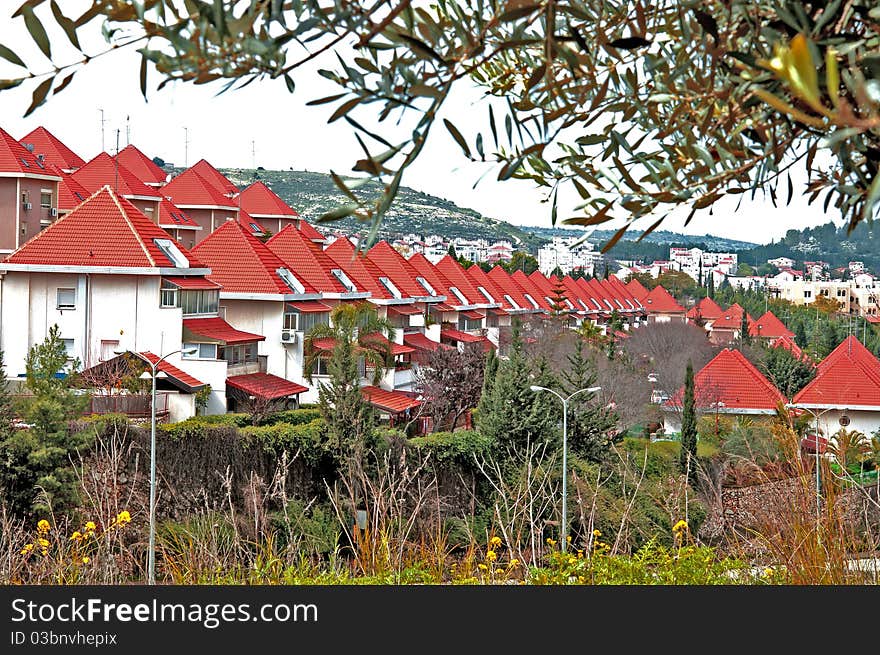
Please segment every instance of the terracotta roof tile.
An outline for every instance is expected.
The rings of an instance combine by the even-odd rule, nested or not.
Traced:
[[[357,252],[354,245],[345,237],[337,239],[323,251],[328,256],[349,276],[359,289],[364,289],[370,292],[372,298],[385,299],[393,298],[390,292],[378,280],[383,274],[372,261],[361,253]]]
[[[201,159],[186,170],[196,173],[224,194],[238,195],[239,190],[233,183],[208,162],[204,159]]]
[[[308,281],[311,285],[322,292],[345,293],[351,293],[331,271],[341,268],[325,252],[314,248],[304,235],[292,225],[286,225],[281,231],[274,235],[266,242],[266,246],[282,260],[287,263],[289,267],[294,273]],[[356,288],[358,283],[351,279]]]
[[[73,170],[84,165],[85,161],[44,127],[40,126],[18,141],[23,145],[27,144],[33,146],[33,152],[35,156],[41,155],[45,164],[53,165],[64,170]]]
[[[713,323],[712,330],[720,329],[727,330],[740,330],[742,323],[742,318],[744,310],[738,303],[734,303],[717,318]],[[748,326],[751,326],[753,321],[752,317],[746,313]]]
[[[191,391],[194,391],[205,386],[205,384],[196,378],[170,363],[166,360],[162,360],[158,365],[158,370],[163,372]],[[160,357],[148,351],[144,351],[136,354],[141,358],[151,364],[156,364]]]
[[[160,194],[178,206],[193,207],[205,206],[210,207],[221,207],[231,210],[238,210],[238,205],[236,200],[229,196],[196,171],[191,168],[182,172],[159,189]]]
[[[478,292],[481,285],[494,299],[495,303],[500,303],[502,309],[515,311],[522,310],[535,311],[534,306],[525,297],[521,289],[508,276],[503,285],[499,284],[475,263],[466,269],[466,273],[471,279]]]
[[[749,329],[750,335],[754,337],[776,338],[785,337],[795,337],[794,333],[785,326],[769,309],[764,315],[751,322]]]
[[[58,173],[61,178],[57,202],[58,209],[64,211],[68,211],[74,208],[88,198],[91,194],[85,187],[69,175],[58,170]]]
[[[690,320],[714,320],[722,316],[724,311],[712,298],[704,297],[697,302],[693,307],[689,309],[686,315]]]
[[[270,400],[274,400],[300,394],[309,391],[307,387],[268,373],[254,373],[227,377],[226,382],[227,386],[234,388],[251,395]]]
[[[129,170],[141,181],[145,184],[154,185],[164,185],[167,179],[168,174],[134,145],[130,143],[116,155],[115,159]]]
[[[462,302],[454,293],[450,293],[447,297],[447,302],[459,305],[470,305],[487,304],[488,301],[476,288],[460,263],[449,255],[446,255],[435,264],[436,269],[450,282],[452,286],[456,287],[464,297],[466,302]]]
[[[543,290],[535,284],[533,280],[522,271],[518,270],[508,274],[507,271],[499,267],[494,267],[489,273],[490,277],[498,275],[497,279],[502,279],[502,274],[507,276],[513,283],[519,286],[524,296],[527,292],[538,304],[540,309],[549,312],[553,310],[546,299]],[[500,272],[495,271],[500,268]]]
[[[409,265],[434,288],[438,295],[442,295],[447,297],[446,304],[450,303],[454,304],[458,302],[454,295],[450,292],[449,288],[453,284],[421,253],[415,253],[408,258]]]
[[[648,294],[641,302],[649,313],[655,313],[686,314],[685,310],[675,299],[661,284],[651,290]]]
[[[637,278],[631,278],[626,284],[627,289],[631,292],[634,297],[642,302],[649,292]]]
[[[794,397],[793,402],[799,404],[821,406],[827,405],[845,408],[859,406],[880,407],[880,361],[854,336],[849,336],[825,358],[819,363],[816,377]]]
[[[276,272],[280,268],[291,270],[285,263],[263,243],[237,222],[229,220],[194,247],[193,252],[212,269],[211,279],[222,285],[224,291],[236,293],[293,294],[299,293],[288,286]],[[304,287],[306,293],[318,293],[310,283],[291,272]]]
[[[421,402],[409,396],[402,392],[385,390],[374,386],[362,386],[360,390],[364,398],[368,403],[393,414],[401,413],[419,406]]]
[[[300,219],[296,225],[297,229],[308,239],[316,243],[324,243],[326,240],[323,234],[317,230],[317,229],[304,219]]]
[[[176,264],[156,245],[155,239],[173,240],[169,234],[157,226],[128,201],[106,186],[97,191],[69,213],[55,221],[10,255],[5,261],[9,263],[82,266],[147,267],[164,267],[175,268]],[[188,261],[190,268],[202,268],[198,258],[178,243],[173,243]]]
[[[244,332],[235,328],[223,319],[218,317],[211,317],[207,318],[189,318],[183,320],[183,327],[185,335],[185,340],[189,340],[190,336],[206,338],[228,344],[232,344],[266,340],[265,336],[253,333]]]
[[[36,155],[28,150],[4,130],[0,127],[0,172],[9,173],[40,175],[58,175],[47,170],[48,162],[44,162],[38,159]]]
[[[386,241],[381,241],[368,250],[366,255],[382,272],[383,276],[387,276],[405,298],[426,297],[431,295],[428,290],[416,281],[416,277],[420,277],[419,273],[413,268],[402,254],[396,250]],[[446,295],[441,291],[435,290],[437,295]]]
[[[243,190],[240,195],[240,207],[254,217],[284,217],[295,218],[299,217],[299,213],[288,205],[262,181],[255,181]]]
[[[109,154],[102,152],[72,173],[72,177],[90,192],[94,192],[107,184],[122,196],[127,197],[134,196],[159,199],[160,195],[157,189],[146,186],[138,177],[122,164],[118,164]]]
[[[474,335],[456,329],[448,328],[446,329],[441,329],[441,338],[446,338],[457,342],[472,343],[479,342],[484,340],[484,336]]]
[[[444,345],[431,340],[425,335],[416,331],[415,333],[405,333],[403,339],[405,344],[406,344],[420,350],[431,352],[444,347]]]

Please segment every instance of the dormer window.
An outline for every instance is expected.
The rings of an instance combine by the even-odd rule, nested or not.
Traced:
[[[505,301],[512,307],[516,309],[520,309],[520,307],[516,302],[509,294],[505,294],[504,297]]]
[[[306,293],[305,288],[288,269],[282,267],[277,269],[276,268],[276,273],[288,287],[294,292],[302,294]]]
[[[335,268],[330,270],[332,274],[348,292],[353,293],[357,292],[357,288],[351,280],[345,273],[342,269]]]
[[[538,309],[539,305],[531,295],[525,292],[524,296],[532,305],[534,309]]]
[[[250,223],[251,228],[255,234],[261,234],[263,233],[261,228],[255,223]]]
[[[175,268],[189,268],[189,263],[187,259],[172,240],[156,238],[153,241],[163,254],[172,264]]]
[[[450,286],[450,290],[456,297],[459,301],[461,305],[468,305],[469,303],[468,301],[458,288],[454,286]]]
[[[416,281],[427,291],[430,296],[436,296],[437,294],[436,290],[430,285],[424,277],[416,276]]]
[[[397,298],[401,298],[403,297],[401,293],[395,285],[391,281],[388,277],[381,276],[379,279],[380,282],[393,297]]]
[[[492,297],[484,287],[480,286],[476,287],[480,292],[487,300],[490,303],[494,304],[495,302],[494,298]]]

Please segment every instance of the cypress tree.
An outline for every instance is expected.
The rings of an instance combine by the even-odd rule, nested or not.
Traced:
[[[741,345],[746,345],[751,343],[751,337],[749,331],[748,312],[743,308],[741,320],[740,331],[740,341]]]
[[[695,391],[693,365],[689,359],[686,370],[683,403],[681,438],[680,459],[679,463],[681,472],[687,475],[688,482],[692,485],[696,483],[697,466],[697,430],[695,404]]]
[[[615,428],[618,417],[614,411],[598,404],[592,394],[582,393],[570,400],[568,423],[568,443],[571,450],[586,459],[596,462],[604,461],[610,455],[610,446],[617,438]],[[568,366],[561,374],[564,395],[569,396],[579,390],[597,386],[598,376],[594,360],[586,354],[584,341],[578,339],[575,346],[575,351],[567,357]]]
[[[808,339],[806,333],[805,327],[803,321],[798,321],[795,327],[795,341],[800,348],[806,348],[808,344]]]

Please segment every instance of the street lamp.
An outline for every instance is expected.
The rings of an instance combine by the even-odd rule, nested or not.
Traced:
[[[817,520],[821,513],[821,490],[820,475],[819,446],[819,418],[829,411],[836,408],[828,408],[818,413],[803,405],[789,403],[784,406],[788,409],[797,409],[806,411],[814,417],[815,421],[815,434],[814,438],[815,446],[815,468],[817,516]]]
[[[193,348],[180,349],[167,353],[154,362],[148,362],[151,370],[142,374],[141,378],[146,380],[147,376],[152,380],[151,397],[151,434],[150,457],[150,499],[149,522],[148,573],[148,584],[155,585],[155,534],[156,480],[156,381],[159,376],[158,368],[162,361],[173,354],[180,353],[186,355],[191,355],[196,353],[199,349]],[[115,351],[119,354],[124,354],[126,351]]]
[[[562,461],[563,476],[562,477],[562,504],[561,527],[561,547],[563,552],[566,552],[567,542],[567,412],[568,402],[575,396],[583,392],[590,393],[594,393],[602,389],[599,386],[579,389],[565,397],[553,390],[542,386],[532,385],[530,388],[533,392],[544,391],[550,392],[561,400],[563,407],[563,438]]]

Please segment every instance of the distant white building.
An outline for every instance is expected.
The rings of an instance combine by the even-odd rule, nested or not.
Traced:
[[[716,269],[721,271],[728,275],[735,275],[738,267],[738,256],[733,253],[725,253],[707,252],[697,248],[684,248],[672,247],[670,251],[670,260],[676,264],[676,268],[699,282],[709,270]]]
[[[796,262],[792,259],[787,257],[779,257],[774,259],[768,259],[767,263],[776,267],[780,269],[787,268],[792,268]]]
[[[864,262],[860,261],[852,261],[848,263],[849,271],[853,276],[860,273],[863,273],[865,270]]]
[[[558,267],[565,275],[575,270],[581,270],[587,275],[591,276],[595,274],[596,264],[604,259],[602,254],[595,250],[595,245],[575,237],[553,237],[552,241],[539,249],[537,257],[540,271],[545,275],[549,275]]]

